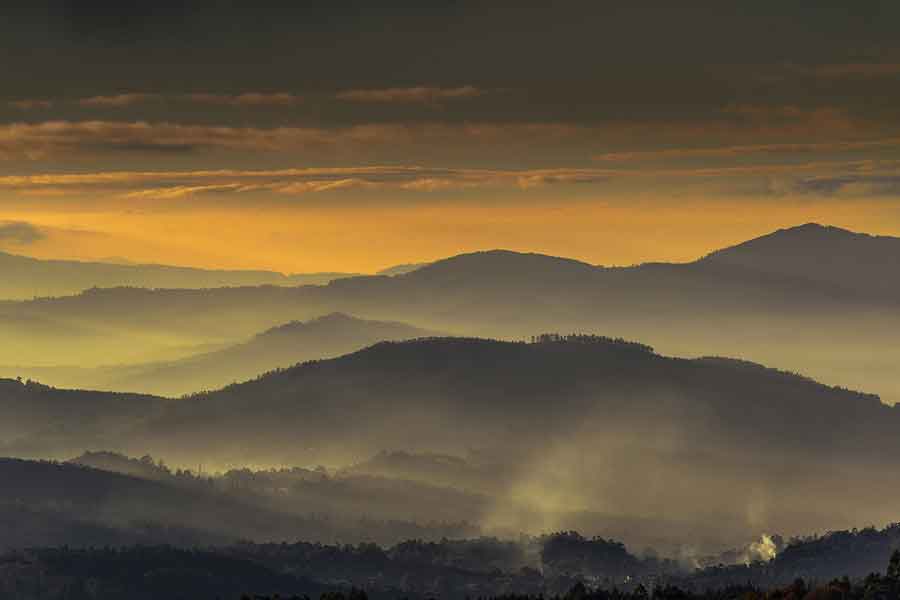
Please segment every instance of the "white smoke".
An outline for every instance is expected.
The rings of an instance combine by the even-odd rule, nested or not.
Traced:
[[[751,542],[747,547],[742,562],[748,565],[754,562],[761,561],[766,562],[771,560],[776,557],[781,545],[779,536],[771,536],[764,533],[758,541]]]

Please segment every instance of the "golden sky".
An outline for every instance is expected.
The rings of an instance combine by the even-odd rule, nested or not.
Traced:
[[[11,58],[0,69],[0,249],[43,258],[108,259],[215,267],[264,268],[290,272],[329,271],[369,272],[399,263],[426,261],[476,249],[505,248],[562,255],[602,264],[691,260],[717,248],[783,227],[814,221],[874,233],[900,236],[900,49],[893,26],[900,14],[897,3],[821,3],[809,8],[762,0],[739,15],[719,3],[651,3],[653,10],[574,1],[563,11],[538,3],[317,3],[263,10],[236,3],[214,9],[202,4],[153,10],[113,2],[96,12],[74,3],[63,13],[22,12],[0,22],[0,48]]]

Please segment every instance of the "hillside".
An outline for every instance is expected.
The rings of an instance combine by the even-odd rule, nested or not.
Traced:
[[[71,295],[93,287],[116,287],[123,286],[153,288],[209,288],[237,286],[325,284],[334,279],[352,275],[344,273],[285,274],[270,271],[252,270],[213,270],[150,264],[127,264],[57,260],[45,260],[0,252],[0,270],[4,277],[0,280],[0,299],[30,299],[35,297]]]
[[[555,527],[567,523],[596,523],[607,517],[643,519],[678,513],[682,526],[695,520],[699,532],[714,514],[717,534],[743,539],[771,530],[786,532],[890,522],[897,515],[890,500],[900,488],[889,458],[900,452],[900,409],[885,406],[874,396],[828,387],[802,377],[744,362],[724,359],[674,359],[656,354],[644,346],[599,338],[546,339],[531,344],[472,339],[434,339],[380,344],[341,358],[310,363],[170,405],[164,414],[120,435],[103,436],[93,446],[123,449],[133,454],[152,453],[183,464],[351,464],[388,448],[462,456],[475,449],[490,459],[498,484],[491,493],[502,500],[481,522],[496,527]],[[810,493],[817,497],[816,512],[808,509]]]
[[[325,498],[316,502],[311,492],[293,496],[292,502],[276,502],[277,494],[268,492],[261,486],[254,489],[240,487],[236,476],[218,481],[177,471],[164,478],[149,479],[93,468],[74,463],[53,463],[0,458],[0,476],[5,483],[0,490],[0,550],[46,545],[83,547],[98,544],[166,543],[192,547],[203,545],[232,543],[243,540],[284,542],[300,539],[326,543],[372,541],[389,544],[406,538],[439,539],[444,536],[472,535],[472,529],[448,523],[416,523],[411,518],[383,520],[359,508],[353,513],[342,507],[324,511]],[[391,497],[378,490],[360,488],[354,492],[358,498],[371,497],[376,503],[386,507],[404,495],[400,489]],[[318,494],[340,500],[340,491],[322,484]]]
[[[900,355],[893,332],[900,327],[900,298],[892,292],[882,269],[834,269],[832,276],[816,265],[819,229],[846,241],[840,248],[841,264],[870,264],[872,244],[893,246],[892,238],[875,238],[838,230],[804,226],[753,241],[751,257],[777,257],[788,239],[791,247],[808,244],[809,252],[791,251],[799,262],[806,256],[809,268],[774,259],[731,259],[745,250],[726,251],[690,264],[649,264],[626,268],[603,268],[568,259],[503,251],[478,252],[440,260],[403,275],[340,278],[324,286],[281,287],[273,286],[193,290],[145,290],[130,288],[91,290],[75,296],[18,303],[0,303],[0,330],[12,343],[0,349],[0,365],[65,366],[78,347],[81,368],[122,363],[169,362],[243,342],[259,332],[295,320],[306,320],[337,311],[372,320],[400,321],[424,328],[456,334],[520,339],[540,330],[582,331],[643,340],[670,354],[693,356],[710,353],[735,356],[810,374],[821,381],[876,392],[887,402],[900,401],[900,384],[895,367]],[[888,257],[877,263],[889,269]],[[854,271],[844,282],[841,272]]]
[[[716,251],[702,259],[700,263],[730,266],[783,275],[788,277],[833,285],[873,296],[900,298],[900,280],[888,274],[900,273],[900,237],[877,236],[811,223],[789,229],[783,229],[735,246]]]
[[[167,403],[165,399],[144,395],[57,389],[30,381],[0,380],[0,413],[3,417],[0,421],[0,445],[36,436],[63,452],[73,449],[83,449],[82,444],[108,432],[126,429],[141,421],[160,415]]]
[[[310,360],[333,357],[355,351],[380,341],[409,339],[430,336],[431,332],[401,323],[358,319],[342,313],[333,313],[303,322],[295,321],[269,329],[240,344],[174,361],[122,366],[114,366],[85,369],[74,367],[0,367],[0,373],[8,372],[60,386],[120,391],[129,391],[170,396],[178,396],[202,390],[220,388],[228,384],[248,380],[270,371]]]
[[[702,570],[681,581],[682,585],[698,590],[750,583],[764,588],[788,584],[799,578],[809,581],[822,583],[844,577],[854,580],[861,580],[873,573],[884,573],[895,551],[900,550],[900,524],[895,523],[882,529],[868,527],[858,530],[830,531],[822,536],[809,536],[794,540],[783,549],[771,561],[725,567],[720,566]]]

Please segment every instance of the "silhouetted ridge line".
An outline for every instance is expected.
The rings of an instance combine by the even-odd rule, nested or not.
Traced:
[[[525,268],[536,269],[538,274],[550,269],[560,269],[567,272],[594,272],[597,268],[587,263],[573,259],[537,253],[526,253],[500,249],[461,254],[436,261],[409,273],[395,276],[399,278],[420,279],[428,279],[444,275],[450,272],[469,275],[469,276],[496,272],[502,275],[504,269],[513,268],[517,270]]]
[[[889,236],[880,236],[861,232],[857,232],[834,226],[812,222],[792,227],[782,228],[770,233],[727,247],[713,251],[701,258],[700,261],[742,251],[751,250],[771,244],[778,244],[789,242],[804,244],[815,244],[843,242],[858,242],[862,243],[883,241],[892,242],[900,242],[900,238]]]

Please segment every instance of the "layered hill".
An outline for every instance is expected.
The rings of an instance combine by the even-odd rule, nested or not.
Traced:
[[[409,339],[430,336],[433,332],[401,323],[359,319],[342,313],[332,313],[305,322],[295,321],[269,329],[244,342],[215,351],[200,354],[173,361],[123,366],[100,367],[87,369],[75,367],[0,367],[0,371],[33,378],[59,386],[109,390],[124,390],[168,396],[178,396],[201,390],[217,389],[229,384],[254,378],[266,372],[314,359],[329,358],[352,352],[381,341]]]
[[[70,545],[78,547],[142,543],[175,544],[189,547],[232,543],[242,540],[285,542],[300,539],[328,543],[372,540],[387,544],[408,538],[429,539],[470,534],[472,530],[434,523],[430,530],[427,523],[417,524],[410,519],[381,520],[359,508],[360,501],[368,495],[374,503],[385,506],[403,496],[399,489],[391,498],[379,489],[356,489],[357,509],[355,513],[339,506],[324,512],[325,498],[315,502],[312,492],[291,494],[292,503],[276,501],[278,494],[263,487],[241,488],[237,479],[240,473],[218,481],[177,472],[161,477],[137,476],[71,463],[56,463],[0,458],[0,475],[5,484],[0,490],[0,551],[15,548]],[[318,487],[321,495],[340,501],[341,492],[311,479],[307,486]],[[294,471],[295,483],[303,479]],[[282,472],[282,483],[291,475]],[[350,495],[343,493],[344,504]]]
[[[0,421],[0,445],[38,437],[59,450],[82,449],[84,444],[109,432],[123,430],[161,414],[168,401],[161,398],[145,395],[56,389],[33,381],[0,380],[0,413],[3,417]]]
[[[35,297],[71,295],[93,287],[114,287],[123,286],[153,288],[207,288],[236,286],[324,284],[334,279],[351,275],[344,273],[285,274],[261,270],[214,270],[151,264],[124,264],[108,262],[89,262],[62,260],[46,260],[0,252],[0,299],[30,299]]]
[[[699,263],[750,269],[857,291],[861,294],[877,297],[900,299],[900,278],[892,275],[900,272],[900,238],[852,232],[839,228],[810,223],[794,228],[780,230],[735,246],[716,251],[702,259]]]
[[[494,469],[496,505],[482,514],[481,523],[494,527],[550,529],[573,522],[582,528],[605,517],[649,519],[669,514],[700,531],[714,514],[717,530],[745,539],[762,531],[801,531],[889,522],[897,518],[892,500],[900,490],[893,459],[900,450],[900,410],[882,404],[877,397],[823,385],[800,376],[730,359],[679,359],[662,356],[643,345],[603,338],[546,336],[531,344],[474,339],[442,338],[383,343],[340,358],[304,364],[251,381],[167,404],[163,412],[123,430],[96,437],[87,447],[119,449],[136,456],[148,452],[182,464],[351,464],[387,448],[462,456],[476,449]],[[37,435],[4,451],[51,456],[62,441]],[[453,467],[444,476],[485,482],[484,472],[452,475]],[[816,498],[816,510],[809,510],[810,495]],[[447,479],[430,484],[454,484]]]
[[[890,265],[897,260],[897,238],[877,238],[810,224],[776,233],[689,264],[649,264],[626,268],[603,268],[568,259],[498,250],[462,255],[438,261],[405,274],[343,278],[324,286],[235,288],[208,290],[149,290],[118,288],[92,291],[69,297],[0,305],[0,331],[10,340],[23,342],[0,349],[0,364],[68,365],[74,348],[82,348],[82,367],[110,364],[110,355],[129,363],[176,359],[198,353],[198,348],[238,344],[260,331],[291,321],[338,311],[369,319],[401,321],[420,327],[459,334],[520,339],[537,331],[582,331],[643,340],[668,353],[682,355],[716,354],[737,356],[809,374],[823,381],[878,392],[888,403],[900,399],[900,382],[895,367],[900,356],[894,332],[900,327],[900,299],[891,289]],[[827,268],[819,250],[833,243],[841,249]],[[868,265],[877,254],[880,267],[852,269],[855,264]]]

